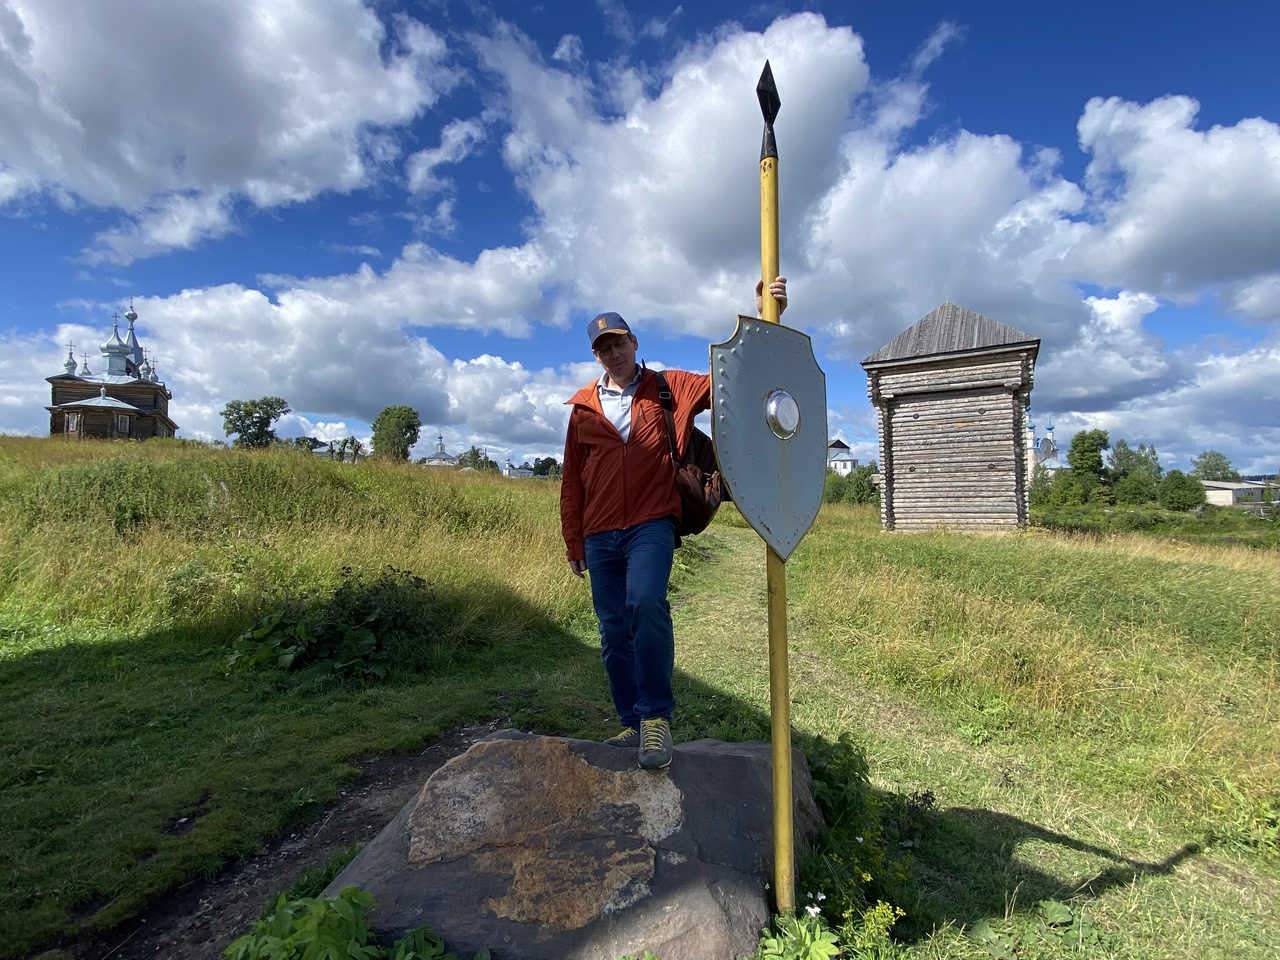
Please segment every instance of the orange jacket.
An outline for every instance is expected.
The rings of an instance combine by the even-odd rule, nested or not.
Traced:
[[[645,368],[632,402],[630,433],[625,445],[615,425],[602,413],[595,381],[581,388],[567,402],[571,407],[562,469],[561,506],[562,530],[569,560],[584,560],[584,538],[607,530],[622,529],[665,516],[679,517],[680,507],[669,450],[665,422],[654,373]],[[665,373],[672,393],[678,455],[683,456],[697,414],[710,407],[709,375],[669,369]]]

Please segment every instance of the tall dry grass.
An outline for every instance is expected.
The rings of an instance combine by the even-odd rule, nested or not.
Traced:
[[[1076,753],[1076,772],[1116,794],[1141,788],[1146,796],[1163,796],[1189,815],[1221,800],[1227,780],[1258,797],[1275,794],[1280,770],[1280,554],[1243,548],[1170,546],[1133,536],[1096,540],[1037,533],[1008,537],[961,537],[945,533],[882,535],[872,509],[828,507],[805,542],[804,590],[792,607],[795,616],[851,674],[946,704],[962,733],[981,743],[1017,726],[1019,738],[1064,739],[1092,746]]]

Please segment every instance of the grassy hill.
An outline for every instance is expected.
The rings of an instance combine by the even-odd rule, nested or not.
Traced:
[[[249,454],[165,440],[136,445],[0,437],[0,912],[0,956],[25,956],[84,927],[110,928],[189,877],[210,873],[323,810],[352,772],[351,758],[411,748],[459,723],[509,716],[512,725],[549,734],[598,738],[613,724],[586,586],[568,573],[558,532],[556,484],[367,462],[349,466],[288,451]],[[1043,532],[1003,537],[881,534],[873,508],[827,507],[788,565],[794,727],[803,743],[852,738],[867,760],[881,813],[911,815],[900,893],[899,954],[912,957],[1067,956],[1075,934],[1078,957],[1268,957],[1280,936],[1280,676],[1280,552],[1121,537],[1087,539]],[[730,508],[677,554],[677,740],[768,738],[763,545]],[[801,895],[822,893],[823,869],[808,866]]]

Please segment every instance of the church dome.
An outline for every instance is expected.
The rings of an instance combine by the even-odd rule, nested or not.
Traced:
[[[118,325],[113,322],[113,331],[110,337],[101,346],[101,352],[106,355],[117,354],[121,355],[129,353],[129,348],[121,339],[118,332]]]

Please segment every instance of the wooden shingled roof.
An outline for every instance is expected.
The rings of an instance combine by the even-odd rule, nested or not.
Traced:
[[[948,302],[944,302],[912,326],[862,361],[863,366],[951,354],[968,353],[1018,345],[1027,345],[1038,351],[1039,339],[1024,332]]]

